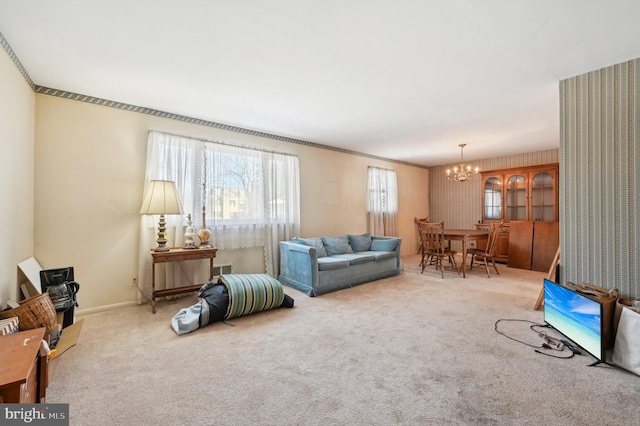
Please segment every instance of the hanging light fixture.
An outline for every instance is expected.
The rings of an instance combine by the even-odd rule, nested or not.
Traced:
[[[447,179],[452,180],[459,182],[463,182],[475,177],[479,175],[479,168],[475,166],[475,173],[472,173],[472,166],[464,164],[463,154],[463,150],[466,144],[458,144],[461,149],[461,162],[459,166],[455,166],[452,173],[451,169],[446,170]]]

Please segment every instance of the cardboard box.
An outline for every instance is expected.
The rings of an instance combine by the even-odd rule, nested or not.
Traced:
[[[60,337],[54,350],[55,351],[49,360],[48,371],[48,380],[51,381],[60,356],[77,343],[84,319],[82,319],[77,322],[63,329]]]

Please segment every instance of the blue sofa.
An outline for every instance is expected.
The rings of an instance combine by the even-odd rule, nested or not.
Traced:
[[[301,291],[310,296],[316,296],[372,281],[397,275],[401,272],[400,250],[402,239],[394,237],[372,236],[367,233],[360,235],[346,235],[335,237],[295,238],[291,241],[280,241],[280,270],[279,281],[283,284]]]

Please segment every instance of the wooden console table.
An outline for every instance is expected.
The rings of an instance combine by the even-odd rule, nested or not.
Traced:
[[[172,248],[168,251],[162,252],[156,252],[152,250],[151,253],[153,259],[152,270],[152,295],[151,299],[152,313],[156,313],[155,304],[156,297],[162,297],[190,292],[198,290],[203,284],[198,284],[175,287],[170,289],[156,290],[155,285],[155,267],[157,263],[162,263],[179,262],[189,260],[196,260],[209,259],[209,269],[210,271],[209,280],[213,279],[214,267],[213,260],[216,256],[217,248],[197,249]]]

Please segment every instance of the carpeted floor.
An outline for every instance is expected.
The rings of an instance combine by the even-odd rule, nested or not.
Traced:
[[[47,403],[70,403],[70,425],[546,425],[633,425],[640,419],[640,377],[607,365],[587,367],[594,359],[584,355],[562,360],[536,353],[533,348],[504,337],[493,329],[498,318],[542,322],[542,311],[532,310],[546,274],[498,266],[502,275],[487,278],[484,269],[473,269],[465,279],[450,271],[443,278],[431,268],[421,275],[416,255],[403,258],[403,274],[312,299],[286,286],[284,291],[295,299],[295,307],[259,313],[232,320],[233,326],[218,322],[181,337],[170,328],[170,318],[181,309],[196,302],[193,296],[159,304],[158,312],[153,316],[148,305],[86,315],[78,344],[62,355],[47,393]],[[535,346],[543,343],[524,321],[501,321],[501,331]],[[554,355],[569,356],[568,350]]]

